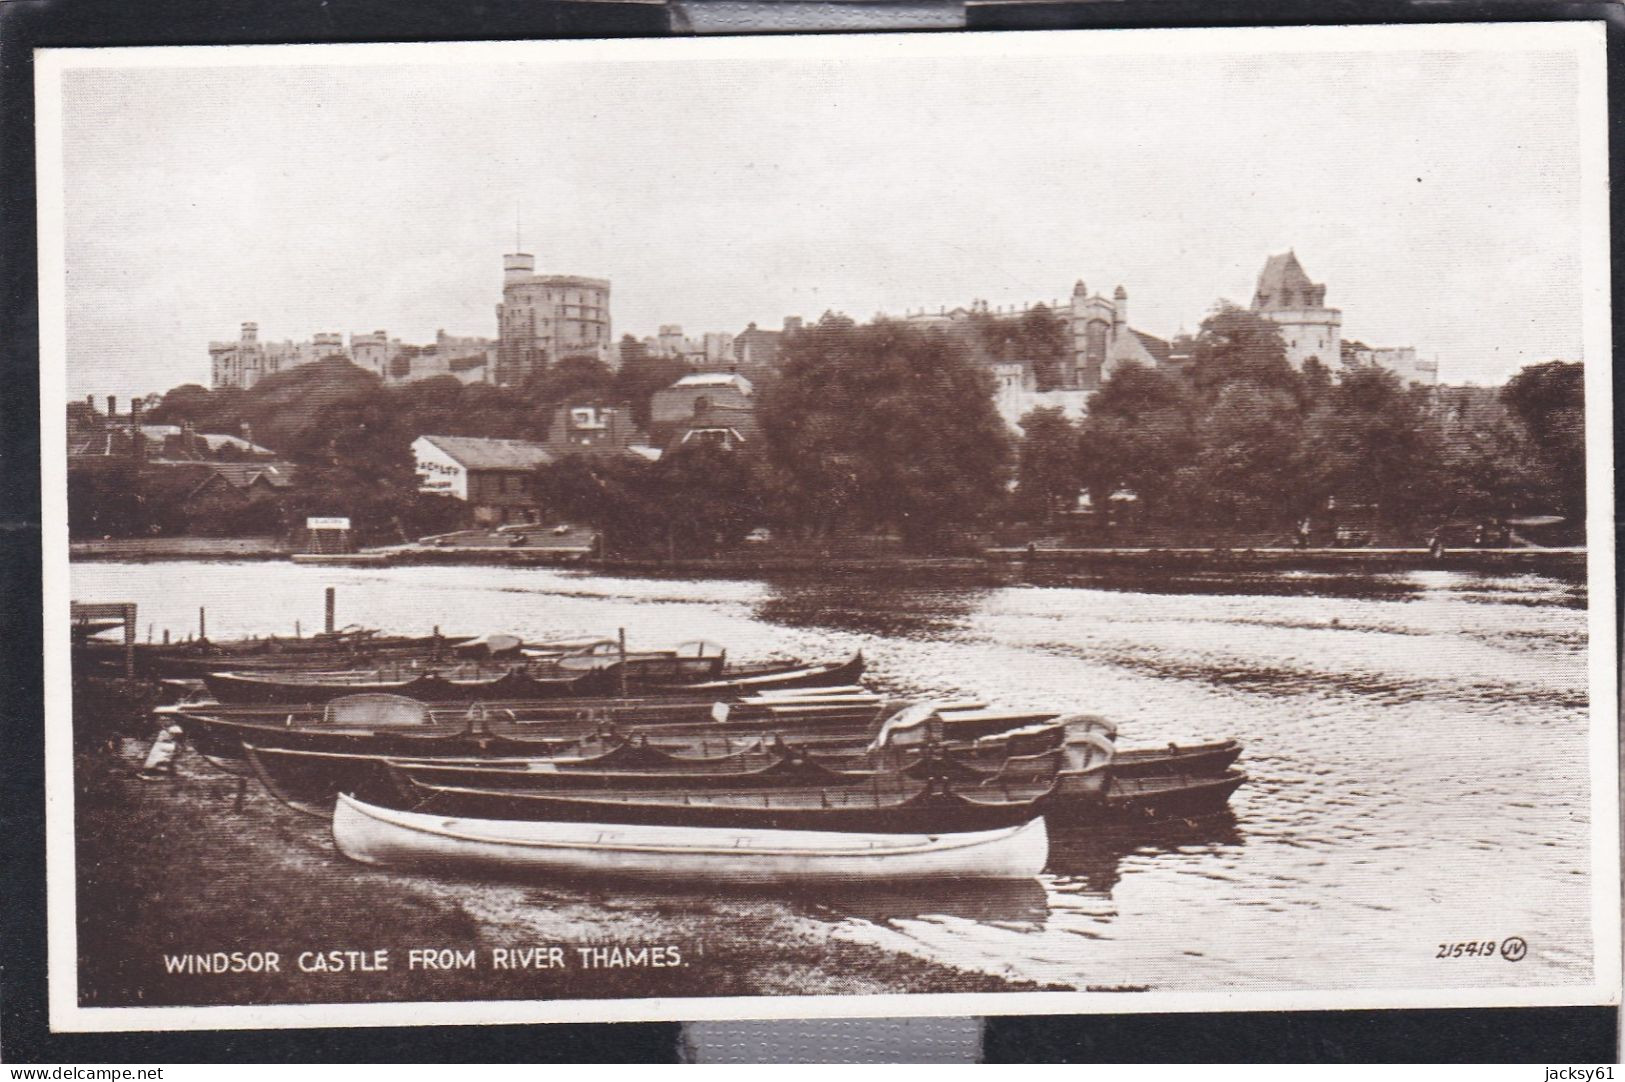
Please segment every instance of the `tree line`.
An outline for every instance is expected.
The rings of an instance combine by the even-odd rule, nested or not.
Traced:
[[[136,471],[125,462],[69,473],[70,527],[77,536],[176,534],[284,534],[296,529],[309,516],[349,516],[361,542],[388,544],[459,526],[466,508],[441,498],[418,493],[411,443],[424,434],[543,440],[559,406],[588,400],[630,404],[636,424],[647,425],[651,395],[688,371],[679,361],[649,356],[628,335],[620,368],[612,369],[594,357],[565,357],[517,387],[462,383],[451,375],[394,386],[338,356],[270,375],[251,388],[207,388],[192,383],[173,388],[144,414],[147,424],[192,425],[197,432],[242,435],[295,466],[293,487],[247,502],[196,490],[206,471],[178,469]],[[72,402],[69,419],[98,420],[88,405]]]
[[[1408,386],[1392,371],[1371,365],[1340,365],[1336,372],[1312,360],[1300,371],[1289,364],[1277,325],[1247,310],[1223,304],[1203,322],[1187,373],[1127,364],[1115,370],[1088,402],[1087,417],[1075,424],[1055,410],[1037,411],[1024,419],[1016,500],[1023,516],[1051,522],[1084,492],[1099,519],[1115,504],[1131,506],[1136,521],[1204,531],[1275,531],[1346,516],[1355,508],[1371,524],[1413,531],[1456,519],[1485,521],[1548,513],[1581,520],[1585,506],[1583,366],[1554,361],[1526,367],[1502,388]]]
[[[756,384],[759,438],[738,453],[707,446],[682,447],[653,462],[630,456],[568,456],[537,471],[536,488],[546,512],[598,529],[608,551],[704,553],[730,547],[758,526],[787,537],[826,540],[842,535],[891,536],[917,552],[977,543],[988,529],[1054,527],[1085,492],[1099,519],[1113,506],[1134,507],[1136,520],[1199,538],[1229,530],[1268,535],[1326,517],[1328,505],[1363,508],[1385,525],[1408,530],[1451,519],[1549,513],[1578,519],[1585,512],[1583,367],[1556,361],[1526,368],[1502,388],[1407,386],[1385,369],[1354,365],[1292,367],[1276,325],[1248,311],[1223,304],[1204,320],[1186,370],[1123,365],[1092,395],[1081,423],[1050,409],[1029,414],[1016,438],[996,410],[989,356],[1062,355],[1054,315],[1036,309],[1015,320],[976,319],[970,335],[882,319],[861,325],[833,312],[783,339],[775,370]],[[236,432],[246,423],[253,439],[296,465],[298,482],[274,508],[285,527],[317,514],[350,516],[363,542],[399,541],[450,528],[466,509],[453,500],[418,493],[410,443],[424,433],[541,440],[557,407],[587,398],[629,403],[644,424],[651,396],[687,372],[680,362],[649,357],[628,335],[619,371],[588,358],[566,358],[519,389],[460,383],[449,377],[392,387],[345,361],[322,361],[270,377],[248,391],[176,387],[149,414],[154,423],[192,423],[199,431]],[[101,515],[84,532],[146,532],[163,517],[116,488],[81,478],[69,501],[74,516]]]

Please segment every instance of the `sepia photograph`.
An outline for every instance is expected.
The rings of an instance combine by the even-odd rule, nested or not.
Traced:
[[[1606,67],[1601,23],[42,49],[37,62],[50,1022],[60,1032],[494,1023],[1618,1004],[1621,985]]]

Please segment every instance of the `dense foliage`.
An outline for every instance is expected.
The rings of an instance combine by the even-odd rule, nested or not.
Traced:
[[[758,414],[791,529],[810,536],[843,529],[895,533],[912,548],[935,548],[994,513],[1004,501],[1011,463],[1011,440],[993,404],[991,374],[969,360],[963,345],[941,332],[884,320],[860,326],[845,317],[828,315],[789,339],[781,349],[778,376],[761,393]]]
[[[1307,519],[1324,530],[1356,512],[1415,541],[1441,522],[1585,514],[1584,367],[1557,361],[1527,367],[1501,388],[1405,386],[1393,373],[1343,357],[1335,367],[1289,365],[1277,326],[1250,311],[1222,304],[1202,323],[1187,371],[1121,364],[1089,400],[1086,420],[1072,423],[1058,410],[1037,410],[1023,420],[1018,455],[994,405],[988,362],[1002,358],[1059,363],[1067,348],[1064,322],[1040,306],[1012,319],[977,314],[955,333],[884,320],[862,325],[833,314],[783,340],[777,369],[756,384],[761,452],[741,454],[706,445],[680,448],[654,463],[632,456],[564,459],[538,472],[538,493],[549,512],[595,527],[611,552],[710,553],[737,543],[757,525],[797,538],[889,533],[916,550],[941,549],[984,523],[1016,520],[1053,526],[1086,495],[1098,523],[1114,517],[1200,536],[1287,536]],[[363,543],[401,541],[456,527],[468,510],[460,502],[418,493],[410,443],[423,433],[543,440],[558,408],[577,401],[628,403],[645,424],[652,394],[687,372],[679,361],[653,357],[627,335],[618,371],[586,357],[565,358],[519,389],[461,383],[451,376],[396,386],[336,357],[271,376],[248,391],[183,385],[147,404],[148,421],[246,436],[296,467],[293,487],[244,493],[213,482],[206,466],[142,470],[132,459],[106,455],[69,472],[70,525],[75,536],[289,532],[310,515],[347,515]],[[86,403],[72,403],[69,424],[93,429],[99,418]],[[223,461],[242,456],[228,447],[211,453]]]
[[[1528,367],[1501,389],[1405,386],[1396,374],[1374,366],[1343,363],[1335,373],[1315,363],[1293,370],[1275,324],[1251,312],[1222,304],[1201,325],[1189,376],[1130,364],[1117,368],[1090,399],[1087,418],[1075,425],[1047,410],[1026,419],[1019,466],[1024,509],[1050,511],[1083,490],[1097,509],[1129,496],[1139,522],[1202,529],[1280,532],[1306,520],[1328,526],[1352,518],[1413,533],[1453,519],[1485,520],[1553,512],[1573,516],[1584,508],[1583,366],[1556,362]]]
[[[736,545],[762,518],[762,484],[756,461],[710,443],[685,444],[653,462],[634,456],[568,456],[537,470],[538,493],[545,508],[594,528],[606,553],[702,556]]]

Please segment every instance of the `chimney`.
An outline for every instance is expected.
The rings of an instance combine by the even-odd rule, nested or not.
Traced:
[[[110,395],[107,398],[107,415],[110,421],[116,416],[116,404],[117,400],[116,396]]]
[[[252,444],[253,440],[252,428],[250,422],[244,421],[240,426],[241,438],[246,442]]]
[[[94,394],[87,394],[86,401],[88,407],[92,414],[96,413],[95,404],[95,398]]]

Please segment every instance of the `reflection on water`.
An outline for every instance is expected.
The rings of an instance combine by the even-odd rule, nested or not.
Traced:
[[[1242,832],[1232,812],[1190,820],[1183,819],[1135,824],[1114,824],[1104,828],[1079,826],[1051,827],[1051,854],[1045,873],[1054,877],[1059,888],[1079,893],[1109,896],[1120,880],[1125,857],[1153,857],[1158,853],[1195,852],[1204,848],[1212,854],[1226,848],[1244,845]]]
[[[1343,572],[1282,571],[1241,572],[1237,571],[1164,571],[1136,568],[1115,568],[1097,572],[1047,570],[1040,565],[1023,571],[1020,580],[1030,585],[1136,593],[1210,595],[1244,594],[1289,597],[1302,596],[1343,597],[1382,600],[1404,600],[1415,596],[1419,589],[1404,575],[1354,574]]]
[[[907,585],[885,578],[868,576],[833,583],[799,578],[776,580],[755,608],[755,616],[764,623],[803,627],[836,629],[866,634],[919,637],[949,632],[964,622],[993,588],[968,585]]]
[[[511,631],[535,640],[628,632],[633,648],[705,638],[728,645],[730,659],[838,658],[862,649],[876,684],[892,692],[980,699],[1003,706],[1087,711],[1111,716],[1128,742],[1237,737],[1250,780],[1232,799],[1233,818],[1108,833],[1082,828],[1053,829],[1049,869],[1032,883],[965,889],[903,884],[882,892],[785,900],[785,905],[826,918],[841,932],[965,965],[1071,987],[1191,989],[1422,988],[1589,982],[1591,961],[1585,589],[1536,575],[1486,576],[1433,570],[1369,578],[1345,575],[1181,575],[1177,579],[1046,577],[1041,584],[970,579],[806,578],[763,581],[612,578],[577,572],[487,568],[325,569],[276,564],[89,564],[73,569],[76,598],[138,602],[141,631],[185,633],[204,604],[215,635],[280,633],[321,620],[323,586],[337,586],[339,619],[407,633]],[[1436,958],[1438,943],[1514,936],[1530,944],[1525,960],[1451,964]],[[691,904],[672,892],[613,891],[603,903],[631,908]]]

